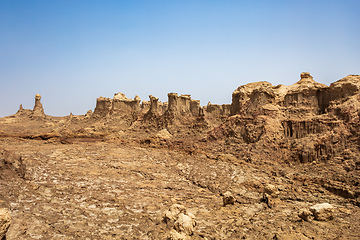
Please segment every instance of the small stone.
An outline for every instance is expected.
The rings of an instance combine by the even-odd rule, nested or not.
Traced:
[[[313,215],[312,212],[307,209],[300,209],[298,216],[304,220],[306,221],[310,221],[313,219]]]
[[[334,208],[331,204],[327,203],[323,203],[321,204],[317,204],[311,207],[310,206],[310,211],[313,213],[315,220],[321,221],[325,221],[332,220],[334,216]]]
[[[181,233],[185,233],[187,235],[192,235],[195,225],[196,225],[194,217],[192,214],[186,215],[182,213],[180,213],[176,222],[175,223],[175,230],[176,230]]]
[[[186,213],[186,209],[183,205],[177,204],[173,204],[169,209],[169,210],[165,212],[164,218],[164,222],[167,223],[171,222],[174,223],[177,219],[179,214],[182,213]]]
[[[277,187],[271,184],[267,184],[264,189],[265,193],[266,193],[274,197],[280,194],[279,193],[279,192]]]
[[[231,192],[228,191],[224,193],[223,196],[223,205],[225,206],[230,204],[234,204],[236,200],[234,196],[233,196]]]

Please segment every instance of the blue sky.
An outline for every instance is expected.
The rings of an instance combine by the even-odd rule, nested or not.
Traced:
[[[167,102],[167,93],[191,94],[193,99],[201,100],[201,105],[206,105],[208,101],[219,104],[231,103],[231,94],[237,87],[246,83],[265,80],[275,85],[280,84],[290,85],[299,80],[300,72],[309,71],[317,82],[328,84],[350,74],[360,74],[360,1],[304,0],[299,1],[181,0],[137,0],[95,1],[87,0],[65,1],[36,1],[0,0],[0,117],[16,113],[20,103],[26,108],[33,108],[35,93],[41,94],[46,114],[57,116],[72,114],[85,114],[87,110],[95,108],[96,98],[100,96],[113,97],[114,93],[123,92],[131,99],[138,94],[143,101],[151,94]]]

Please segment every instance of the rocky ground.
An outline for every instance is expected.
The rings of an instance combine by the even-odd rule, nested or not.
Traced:
[[[7,235],[7,239],[167,239],[173,226],[164,222],[164,213],[174,204],[182,205],[195,216],[196,224],[191,239],[358,239],[360,231],[360,210],[354,201],[329,191],[319,178],[324,178],[323,171],[346,171],[336,167],[336,163],[299,165],[295,166],[260,166],[249,163],[239,163],[210,159],[203,154],[190,155],[180,151],[163,149],[146,148],[120,142],[79,142],[72,144],[53,143],[41,140],[28,140],[5,138],[0,140],[0,146],[10,151],[20,153],[27,168],[24,178],[1,179],[1,198],[3,207],[9,207],[12,217],[12,222]],[[330,203],[334,208],[333,218],[325,221],[310,220],[306,221],[299,217],[300,211],[319,203]],[[235,203],[224,206],[222,195],[229,190],[235,199]]]
[[[210,106],[200,109],[199,114],[191,115],[194,109],[186,109],[182,102],[194,103],[189,96],[178,96],[171,93],[172,101],[167,110],[158,111],[157,99],[153,97],[148,111],[143,116],[139,112],[139,99],[129,100],[123,96],[112,99],[100,98],[102,106],[82,116],[53,117],[45,115],[40,99],[41,95],[36,95],[34,111],[20,108],[16,115],[0,118],[0,238],[6,234],[7,240],[16,239],[360,239],[360,233],[360,147],[360,76],[350,76],[328,86],[316,83],[308,73],[303,73],[299,82],[290,86],[273,86],[267,82],[254,83],[239,87],[233,94],[232,106]],[[116,107],[136,107],[137,111],[120,115],[107,106],[117,103]],[[224,111],[231,108],[232,113],[226,116]]]

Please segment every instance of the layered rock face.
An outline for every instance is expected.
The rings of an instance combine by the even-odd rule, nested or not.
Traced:
[[[218,118],[227,117],[231,115],[231,105],[229,104],[224,104],[220,105],[216,104],[212,104],[209,102],[207,106],[204,106],[204,111],[207,117],[214,118]]]
[[[342,156],[344,151],[353,144],[357,145],[356,140],[349,140],[356,138],[360,133],[358,129],[360,112],[360,76],[350,75],[328,86],[315,82],[309,73],[302,73],[299,81],[292,85],[288,86],[281,85],[275,86],[267,82],[261,82],[251,83],[241,86],[234,91],[232,96],[231,113],[232,117],[228,118],[221,126],[212,132],[212,137],[217,138],[218,134],[238,138],[246,144],[252,144],[256,143],[283,150],[281,158],[290,159],[301,162],[324,161]]]
[[[322,114],[329,103],[329,97],[328,88],[326,85],[315,82],[309,73],[302,73],[301,78],[298,82],[292,85],[288,86],[281,85],[275,86],[267,82],[256,82],[241,86],[233,92],[232,98],[231,115],[242,114],[246,112],[249,114],[262,114],[268,111],[279,109],[283,110],[289,117],[301,117],[307,114]]]
[[[136,113],[140,111],[140,105],[141,99],[137,96],[136,95],[134,99],[130,99],[125,96],[125,94],[121,93],[115,93],[113,99],[110,98],[100,97],[97,100],[96,107],[94,111],[94,116],[107,117],[105,116],[115,115],[113,116],[120,115]]]
[[[195,116],[195,117],[199,116],[200,105],[200,101],[191,99],[191,96],[186,94],[187,95],[180,95],[179,97],[177,93],[169,93],[168,96],[168,107],[167,111],[171,114],[177,116]]]
[[[137,95],[134,99],[128,99],[125,95],[121,93],[115,94],[113,99],[109,98],[102,97],[98,97],[96,107],[94,111],[94,117],[105,117],[126,115],[130,115],[138,113],[144,115],[148,115],[150,114],[160,116],[165,114],[172,116],[177,116],[194,117],[198,117],[201,109],[200,105],[200,101],[192,99],[190,95],[180,95],[179,97],[177,93],[168,93],[168,102],[160,102],[158,98],[152,95],[149,96],[150,101],[141,101]]]

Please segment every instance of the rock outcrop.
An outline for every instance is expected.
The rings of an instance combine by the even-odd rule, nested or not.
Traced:
[[[275,86],[267,82],[250,83],[239,87],[232,93],[231,116],[221,124],[208,133],[210,139],[226,138],[237,143],[245,144],[243,148],[257,144],[274,150],[267,156],[272,158],[279,153],[278,159],[303,163],[318,161],[327,161],[336,157],[341,157],[341,153],[349,147],[349,138],[353,133],[355,137],[360,136],[359,124],[360,114],[359,94],[360,86],[360,76],[350,75],[328,86],[315,82],[310,73],[302,73],[299,81],[292,85],[288,86],[281,85]],[[255,153],[244,153],[252,159],[264,159],[265,155],[259,152],[259,156],[254,157]],[[357,144],[355,138],[351,144]]]
[[[119,93],[115,94],[112,102],[112,106],[111,113],[109,114],[115,115],[119,115],[128,113],[132,112],[136,113],[140,111],[140,105],[141,99],[136,95],[133,100],[128,98],[122,93]]]
[[[141,99],[137,96],[134,97],[134,99],[130,99],[125,96],[125,94],[121,93],[115,93],[113,99],[110,98],[100,97],[97,99],[96,108],[95,108],[93,116],[98,117],[107,117],[111,115],[112,116],[130,115],[134,113],[138,113],[140,110],[140,105]]]
[[[186,209],[183,205],[175,204],[171,206],[169,210],[165,212],[163,219],[164,222],[168,225],[173,228],[170,232],[168,238],[169,239],[188,239],[192,235],[194,231],[194,227],[196,226],[195,216]]]
[[[238,87],[233,93],[232,98],[231,115],[248,113],[248,115],[257,115],[266,113],[266,110],[276,110],[268,105],[278,106],[276,108],[281,108],[288,117],[302,117],[308,114],[319,114],[323,113],[329,102],[327,92],[328,87],[326,85],[315,82],[309,73],[304,72],[300,75],[301,79],[293,85],[287,86],[282,85],[274,86],[267,82],[259,82],[251,83]]]
[[[225,118],[230,116],[231,114],[231,104],[224,104],[220,105],[216,104],[212,104],[209,102],[207,106],[204,106],[204,112],[207,118]]]
[[[179,116],[192,116],[196,117],[199,116],[200,102],[199,100],[195,100],[191,99],[191,95],[186,94],[178,96],[178,94],[176,93],[169,93],[168,96],[168,108],[167,110],[170,115]]]
[[[36,94],[35,99],[35,104],[33,110],[33,116],[36,117],[45,117],[45,115],[43,107],[41,101],[41,96],[40,94]]]
[[[27,117],[38,119],[40,118],[41,119],[46,117],[46,116],[44,112],[44,109],[41,102],[41,96],[40,94],[36,94],[35,97],[35,103],[33,109],[34,110],[28,109],[24,109],[22,105],[23,104],[20,104],[19,109],[14,116]]]
[[[5,149],[0,149],[0,179],[8,179],[13,177],[16,176],[23,178],[24,178],[26,170],[26,166],[23,162],[22,157],[12,152]]]
[[[328,221],[333,219],[334,217],[334,209],[335,209],[331,204],[327,203],[320,203],[322,204],[317,204],[312,206],[308,209],[300,209],[299,213],[299,217],[306,221],[311,221],[314,219],[318,221]]]

